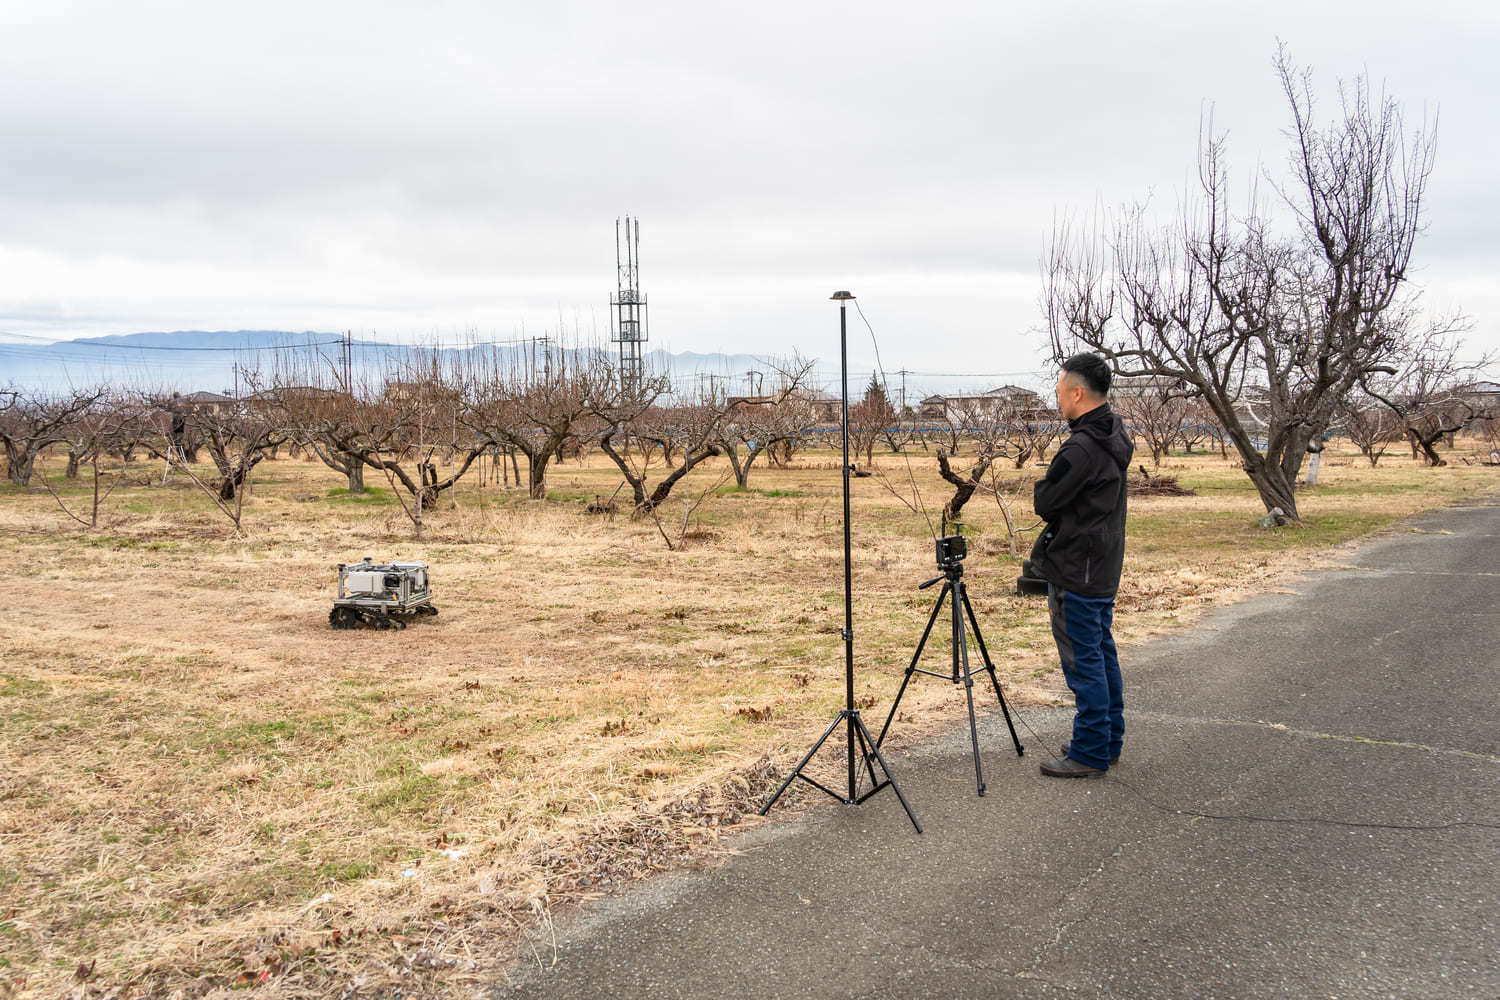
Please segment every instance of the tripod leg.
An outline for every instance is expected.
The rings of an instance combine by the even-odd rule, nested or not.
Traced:
[[[977,619],[965,589],[960,596],[979,648],[1010,733],[1018,756],[1024,756],[1024,749],[1020,741],[1007,704],[997,677],[995,668],[986,647],[977,623]]]
[[[976,774],[977,794],[982,797],[985,793],[977,729],[977,724],[973,693],[973,682],[969,667],[966,637],[963,622],[962,602],[965,596],[962,581],[956,585],[957,594],[953,603],[954,613],[954,639],[953,660],[955,682],[959,679],[960,664],[962,668],[962,679],[965,689],[971,732],[971,741]]]
[[[887,782],[895,793],[913,826],[918,834],[923,833],[922,828],[913,811],[903,794],[878,746],[873,743],[869,743],[871,750],[885,775]],[[870,735],[861,718],[855,713],[855,719],[856,723],[865,741],[869,742]]]
[[[945,581],[907,670],[900,688],[878,737],[873,744],[877,747],[881,745],[895,716],[901,700],[916,668],[943,605],[944,600],[948,597],[951,584]]]
[[[862,718],[861,723],[856,730],[856,734],[865,766],[869,775],[872,788],[872,792],[879,787],[879,781],[873,766],[872,745],[867,738],[867,730],[862,723]]]
[[[785,780],[769,800],[759,809],[759,815],[764,816],[786,790],[821,747],[829,738],[846,717],[845,713],[841,713],[830,725],[821,736],[793,769]],[[834,794],[835,799],[840,797]]]

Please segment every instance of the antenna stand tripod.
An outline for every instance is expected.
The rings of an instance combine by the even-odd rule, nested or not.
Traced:
[[[764,816],[791,784],[798,778],[847,805],[860,804],[887,787],[893,790],[918,834],[923,833],[920,824],[904,796],[879,748],[879,741],[873,740],[854,702],[854,682],[850,508],[850,481],[846,312],[847,301],[855,297],[847,291],[838,291],[831,298],[840,303],[842,404],[842,449],[844,576],[844,626],[841,632],[845,649],[846,706],[804,756],[776,791],[758,811]],[[847,794],[837,792],[803,773],[805,766],[842,724],[847,729]],[[860,776],[856,761],[856,744],[873,787],[863,793],[859,792]],[[872,760],[880,766],[884,779],[877,779]]]
[[[944,574],[919,584],[919,589],[927,589],[942,580],[943,586],[875,746],[878,751],[896,714],[907,687],[915,673],[944,678],[965,686],[978,795],[985,795],[977,730],[972,677],[978,673],[987,673],[1003,713],[1018,757],[1024,753],[971,605],[963,578],[963,558],[967,551],[963,536],[955,535],[937,539],[938,565]],[[944,674],[918,667],[918,662],[945,601],[951,597],[952,665],[951,674]],[[984,663],[981,669],[970,669],[964,617],[972,631]]]

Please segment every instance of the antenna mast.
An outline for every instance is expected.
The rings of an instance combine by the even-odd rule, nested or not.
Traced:
[[[644,365],[641,345],[649,339],[646,296],[639,289],[639,221],[628,216],[616,220],[617,290],[611,301],[611,340],[619,345],[621,389],[628,393],[639,387],[643,375]]]

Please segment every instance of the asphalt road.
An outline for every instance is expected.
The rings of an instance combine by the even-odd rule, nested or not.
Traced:
[[[523,961],[495,991],[503,996],[644,998],[1271,997],[1500,997],[1500,502],[1484,501],[1416,517],[1352,555],[1349,568],[1311,575],[1290,594],[1266,595],[1214,614],[1190,635],[1150,643],[1125,659],[1127,731],[1123,762],[1102,780],[1066,781],[1040,777],[1036,765],[1067,732],[1068,712],[1024,712],[1045,743],[1021,730],[1028,754],[1016,759],[997,713],[982,721],[988,796],[975,797],[965,727],[891,764],[927,830],[917,837],[889,791],[856,808],[832,803],[739,837],[740,855],[710,871],[666,876],[559,921],[555,967]]]

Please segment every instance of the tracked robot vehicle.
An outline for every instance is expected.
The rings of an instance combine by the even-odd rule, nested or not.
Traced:
[[[361,563],[338,565],[339,577],[338,595],[329,616],[329,624],[336,629],[372,628],[383,629],[405,629],[409,617],[437,615],[437,608],[432,604],[427,564],[420,562],[396,562],[378,565],[367,556]]]

